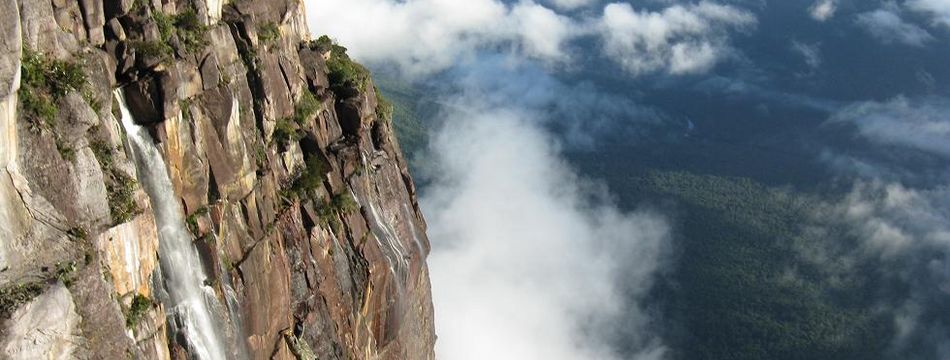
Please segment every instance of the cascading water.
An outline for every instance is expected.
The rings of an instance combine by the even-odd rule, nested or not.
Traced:
[[[121,89],[116,89],[115,96],[121,111],[121,121],[129,140],[130,152],[135,161],[139,180],[150,198],[159,234],[160,245],[159,249],[161,266],[165,281],[165,287],[171,302],[170,306],[183,322],[184,332],[191,348],[199,359],[206,360],[226,359],[221,334],[212,317],[211,311],[217,301],[209,287],[203,285],[206,278],[196,249],[192,242],[192,236],[186,227],[184,216],[176,197],[163,159],[147,130],[135,123],[127,107]]]

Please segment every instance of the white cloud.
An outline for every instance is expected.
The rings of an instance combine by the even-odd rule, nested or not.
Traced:
[[[625,213],[616,209],[597,192],[584,184],[559,157],[557,145],[523,111],[488,108],[457,102],[446,126],[436,134],[432,148],[437,168],[433,184],[426,191],[421,202],[428,220],[433,249],[430,259],[438,338],[436,349],[438,358],[450,360],[515,359],[619,359],[607,342],[614,322],[624,322],[624,329],[639,334],[624,340],[641,348],[639,355],[624,354],[624,358],[660,359],[665,350],[646,329],[649,318],[635,302],[649,290],[655,271],[665,259],[667,225],[662,219],[647,213]]]
[[[906,6],[914,10],[930,14],[933,18],[934,23],[950,26],[950,1],[944,0],[911,0],[906,3]]]
[[[751,13],[729,6],[715,4],[704,1],[693,5],[673,5],[659,12],[639,11],[625,3],[614,3],[606,6],[598,27],[604,39],[605,54],[634,75],[663,71],[673,74],[687,74],[707,71],[730,52],[727,33],[731,29],[741,28],[756,25],[756,19]]]
[[[806,64],[811,68],[817,68],[821,66],[822,60],[820,44],[808,44],[797,41],[792,41],[792,50],[796,52],[802,56]]]
[[[833,17],[837,11],[837,0],[817,0],[809,9],[809,13],[814,20],[823,22]]]
[[[393,63],[410,75],[427,75],[447,69],[475,56],[481,51],[506,53],[548,64],[569,64],[573,58],[568,45],[574,40],[587,35],[603,36],[605,54],[634,75],[656,72],[683,74],[704,72],[730,54],[728,30],[755,25],[757,19],[749,12],[705,1],[690,5],[672,5],[659,12],[637,11],[628,4],[615,3],[604,6],[603,17],[572,18],[531,0],[506,3],[499,0],[310,0],[308,7],[311,30],[316,34],[328,34],[350,49],[353,56],[369,63]],[[555,8],[564,10],[596,4],[594,0],[556,0],[551,2]]]
[[[855,259],[876,258],[876,270],[887,278],[898,281],[903,285],[895,289],[881,283],[879,292],[891,295],[890,299],[882,298],[882,307],[891,309],[896,333],[890,345],[895,354],[917,353],[927,347],[941,358],[945,358],[950,345],[950,337],[945,330],[950,324],[945,317],[928,315],[936,305],[929,299],[940,299],[950,295],[950,208],[950,187],[940,186],[927,190],[909,188],[895,183],[875,182],[857,184],[849,196],[831,211],[821,214],[827,219],[841,219],[850,227],[851,235],[860,240],[859,248],[848,254],[839,254],[836,261],[841,262],[843,257]]]
[[[874,183],[858,185],[846,201],[844,207],[845,218],[855,225],[860,238],[864,240],[867,250],[885,257],[901,256],[921,248],[940,251],[950,250],[950,203],[950,189],[942,188],[921,191],[908,188],[898,184],[887,184]]]
[[[311,0],[308,4],[308,17],[311,29],[316,34],[329,34],[351,50],[351,54],[362,61],[373,62],[393,62],[409,74],[431,74],[450,67],[462,59],[474,55],[478,49],[488,47],[503,47],[520,55],[549,62],[565,62],[568,57],[561,47],[579,31],[572,20],[530,0],[524,0],[512,5],[496,0],[409,0],[405,1],[385,0]]]
[[[563,59],[567,57],[562,49],[566,41],[574,36],[577,32],[575,25],[569,18],[562,16],[543,6],[530,2],[521,2],[511,10],[511,17],[516,25],[515,32],[520,39],[524,53],[534,58],[545,59]]]
[[[894,4],[871,12],[862,13],[857,16],[856,23],[874,37],[885,44],[896,43],[900,43],[913,46],[922,46],[935,39],[932,35],[924,29],[916,25],[904,21],[900,15],[899,10]]]
[[[845,108],[832,117],[833,122],[849,122],[855,124],[863,137],[878,143],[913,148],[950,159],[950,100],[939,98],[933,98],[912,101],[902,97],[885,102],[863,102]]]

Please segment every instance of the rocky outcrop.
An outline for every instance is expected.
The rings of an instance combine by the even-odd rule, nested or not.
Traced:
[[[11,358],[185,359],[196,355],[180,324],[181,316],[169,302],[160,259],[161,249],[152,202],[136,180],[146,175],[136,171],[112,91],[121,87],[135,121],[148,128],[159,147],[206,276],[202,287],[218,300],[211,310],[227,337],[228,358],[271,359],[433,359],[434,332],[426,257],[429,247],[410,174],[370,78],[330,82],[328,61],[350,61],[343,53],[331,58],[324,42],[310,41],[302,3],[295,0],[188,1],[0,0],[0,273],[0,351]]]

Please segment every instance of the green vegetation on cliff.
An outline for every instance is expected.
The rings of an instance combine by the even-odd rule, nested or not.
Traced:
[[[208,29],[200,20],[196,11],[188,8],[175,15],[167,15],[158,11],[152,11],[151,16],[159,30],[160,39],[156,41],[135,41],[131,43],[136,52],[145,56],[158,58],[162,62],[169,62],[175,51],[170,44],[177,42],[180,46],[179,50],[187,54],[195,54],[199,53],[208,46],[209,42],[206,36]],[[133,7],[133,11],[143,11],[144,7],[137,10]]]
[[[74,61],[66,61],[47,58],[45,55],[24,47],[21,67],[22,77],[22,83],[18,94],[20,99],[21,113],[25,118],[29,120],[34,128],[52,128],[58,114],[57,102],[69,93],[83,89],[87,83],[86,75],[82,65]]]
[[[18,284],[0,289],[0,319],[6,319],[10,318],[11,314],[20,307],[31,301],[38,296],[44,291],[45,287],[42,282],[29,282],[31,283]]]
[[[329,69],[328,78],[331,90],[341,99],[348,97],[352,94],[354,89],[361,93],[367,91],[367,86],[371,80],[371,75],[368,69],[350,58],[346,48],[335,43],[327,36],[323,35],[312,43],[320,52],[329,52],[330,56],[326,63]],[[378,88],[374,87],[377,102],[376,113],[378,120],[389,121],[393,119],[394,106],[385,98]]]
[[[153,301],[147,297],[137,293],[132,300],[128,310],[126,312],[126,323],[127,327],[132,328],[136,326],[144,317],[153,305]]]
[[[102,168],[105,179],[109,206],[113,224],[121,224],[129,221],[141,212],[134,198],[134,193],[137,182],[130,176],[116,168],[114,156],[116,149],[106,141],[100,138],[98,127],[92,127],[90,131],[90,148]]]

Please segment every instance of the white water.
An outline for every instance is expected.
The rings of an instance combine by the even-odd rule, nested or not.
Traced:
[[[181,316],[186,337],[198,358],[204,360],[224,360],[225,355],[221,333],[215,326],[210,310],[216,300],[213,295],[203,284],[206,277],[202,268],[197,251],[192,242],[192,235],[187,229],[181,208],[173,189],[164,160],[146,129],[137,125],[127,107],[122,90],[115,90],[115,96],[120,106],[122,117],[121,121],[129,140],[132,156],[135,160],[139,179],[149,196],[158,229],[160,245],[159,249],[161,266],[165,279],[165,286],[171,300],[170,309]]]

